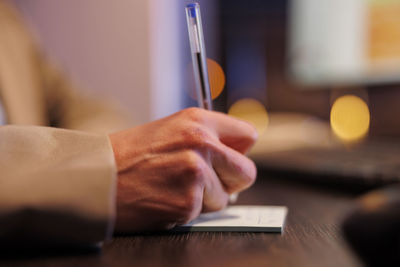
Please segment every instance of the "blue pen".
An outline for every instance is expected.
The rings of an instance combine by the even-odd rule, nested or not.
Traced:
[[[202,27],[201,15],[200,10],[200,5],[197,3],[193,3],[186,6],[186,15],[189,35],[192,58],[196,88],[197,97],[199,106],[203,108],[208,110],[212,110],[212,103],[209,80],[208,73],[206,52],[204,42],[204,37]]]
[[[203,108],[208,110],[212,110],[212,101],[209,81],[207,64],[207,60],[204,42],[204,37],[202,27],[201,15],[200,10],[200,5],[197,3],[193,3],[186,6],[186,15],[191,49],[194,74],[196,85],[196,90],[198,102],[199,106]],[[229,202],[232,203],[236,202],[238,195],[237,193],[232,193],[229,198]]]

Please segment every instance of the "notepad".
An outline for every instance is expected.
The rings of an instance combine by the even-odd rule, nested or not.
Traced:
[[[281,206],[230,206],[221,211],[201,214],[198,218],[187,224],[178,226],[173,229],[174,231],[185,232],[196,232],[200,231],[221,232],[282,232],[284,225],[286,216],[288,211],[287,207]]]

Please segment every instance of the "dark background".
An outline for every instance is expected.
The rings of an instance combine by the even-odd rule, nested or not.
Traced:
[[[264,104],[269,112],[301,112],[324,119],[329,121],[330,107],[336,96],[348,93],[363,94],[361,90],[366,89],[368,93],[366,99],[369,105],[371,116],[371,135],[400,136],[399,102],[400,96],[399,84],[384,84],[371,86],[361,84],[357,87],[343,87],[339,88],[328,84],[322,87],[307,88],[289,79],[287,73],[287,65],[286,46],[288,42],[287,34],[289,17],[288,10],[289,0],[250,0],[246,1],[234,0],[220,0],[220,49],[221,61],[227,76],[227,83],[225,92],[216,103],[224,102],[226,109],[237,100],[244,97],[256,98]]]

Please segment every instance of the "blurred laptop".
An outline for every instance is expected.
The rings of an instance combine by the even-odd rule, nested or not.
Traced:
[[[333,134],[328,123],[309,116],[293,113],[276,113],[270,115],[270,121],[267,131],[261,136],[249,155],[261,169],[281,174],[291,174],[287,177],[323,184],[342,185],[352,188],[371,188],[393,183],[400,182],[400,144],[398,140],[382,139],[369,139],[350,144],[344,144]]]
[[[303,88],[313,89],[313,85],[330,89],[337,86],[341,87],[362,86],[373,84],[386,84],[400,81],[400,0],[383,1],[371,0],[292,0],[290,7],[289,43],[288,47],[289,73],[296,82],[307,85]],[[343,184],[357,186],[374,187],[400,181],[400,144],[397,140],[367,138],[351,144],[343,144],[332,132],[330,123],[316,119],[306,115],[291,113],[270,114],[270,125],[251,152],[250,155],[260,167],[272,171],[297,173],[299,178],[322,183]]]

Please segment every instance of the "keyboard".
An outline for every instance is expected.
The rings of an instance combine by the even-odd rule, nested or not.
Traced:
[[[290,173],[289,177],[325,184],[362,187],[372,188],[399,182],[400,180],[400,143],[391,142],[387,141],[369,141],[363,144],[353,147],[336,146],[326,147],[300,147],[295,149],[280,151],[268,151],[251,156],[261,170],[283,173]]]

